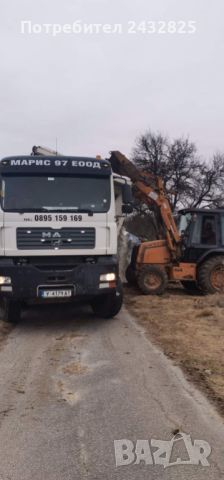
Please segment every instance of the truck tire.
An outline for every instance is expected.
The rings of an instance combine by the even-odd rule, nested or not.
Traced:
[[[211,258],[206,261],[199,267],[198,274],[198,282],[199,286],[203,293],[209,294],[213,294],[219,292],[224,293],[224,256],[219,256],[215,256]]]
[[[93,300],[91,304],[93,311],[95,315],[101,318],[108,319],[113,317],[117,315],[119,312],[122,306],[123,300],[123,290],[121,281],[119,281],[117,287],[116,291],[112,293],[108,293],[100,296]]]
[[[196,282],[194,281],[183,281],[185,280],[181,281],[181,283],[186,290],[191,293],[200,293],[200,290]]]
[[[21,304],[20,302],[12,301],[1,297],[0,302],[0,319],[5,322],[10,323],[15,323],[19,321],[21,314]]]
[[[134,269],[131,265],[129,265],[126,270],[125,275],[127,282],[129,285],[134,286],[137,284],[136,273]]]
[[[138,285],[141,291],[145,295],[159,295],[163,294],[167,287],[168,283],[168,278],[167,274],[164,270],[157,266],[153,265],[145,265],[139,271],[137,279]]]

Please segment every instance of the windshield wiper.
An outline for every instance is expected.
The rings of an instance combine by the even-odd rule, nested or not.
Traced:
[[[34,213],[39,212],[64,212],[68,211],[78,213],[86,213],[90,216],[93,216],[94,212],[93,210],[89,209],[84,209],[76,207],[36,207],[32,208],[28,207],[16,208],[4,208],[4,205],[3,207],[3,211],[8,212],[19,212],[17,213],[23,214],[26,212],[30,212]]]
[[[28,207],[13,208],[15,207],[8,208],[4,208],[4,205],[3,207],[3,211],[8,212],[17,212],[22,214],[30,212],[32,213],[39,212],[44,212],[48,211],[48,210],[42,207],[36,207],[32,208]]]
[[[84,209],[80,208],[79,211],[79,213],[86,213],[90,216],[93,216],[94,211],[90,209]]]
[[[73,207],[65,206],[67,207],[58,206],[60,207],[54,206],[56,207],[48,206],[44,206],[40,208],[45,211],[65,211],[70,210],[77,211],[78,209],[78,207]]]
[[[45,206],[41,208],[41,210],[48,211],[65,212],[69,210],[70,211],[80,213],[86,213],[90,216],[93,216],[94,211],[93,210],[80,207],[57,207]]]

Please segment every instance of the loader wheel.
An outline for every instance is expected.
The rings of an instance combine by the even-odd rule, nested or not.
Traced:
[[[137,280],[139,287],[143,294],[148,295],[160,295],[164,292],[167,287],[168,283],[168,278],[166,272],[159,267],[152,265],[146,265],[148,266],[143,266],[139,272]]]
[[[19,321],[21,314],[21,303],[19,302],[14,301],[14,302],[5,298],[1,298],[0,301],[0,319],[5,322],[10,323],[15,323]]]
[[[197,283],[194,281],[181,281],[181,283],[186,290],[191,293],[200,293],[200,289],[198,287]]]
[[[204,262],[199,269],[198,276],[198,281],[200,288],[204,293],[209,294],[213,294],[219,292],[224,293],[224,256],[215,256]]]
[[[119,281],[117,287],[115,291],[111,293],[107,293],[103,295],[101,295],[94,299],[91,303],[92,308],[95,315],[101,318],[108,319],[113,317],[117,315],[119,312],[122,306],[123,300],[123,290],[121,281]]]
[[[136,285],[137,281],[136,277],[136,273],[132,266],[130,265],[129,265],[126,270],[125,275],[127,281],[129,285],[134,286]]]

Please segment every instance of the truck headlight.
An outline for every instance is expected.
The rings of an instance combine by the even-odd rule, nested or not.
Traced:
[[[102,282],[106,281],[107,282],[115,281],[116,279],[116,274],[114,273],[108,273],[106,274],[101,274],[100,277],[100,281]]]
[[[9,277],[4,276],[0,276],[0,285],[6,285],[11,284],[11,278]]]

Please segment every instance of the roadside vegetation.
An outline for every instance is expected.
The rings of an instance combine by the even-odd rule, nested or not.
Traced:
[[[164,353],[183,369],[189,380],[193,381],[209,398],[216,406],[223,415],[224,413],[224,295],[219,294],[206,296],[200,295],[190,295],[180,287],[171,286],[166,294],[162,296],[144,296],[137,289],[126,287],[125,303],[127,308],[135,317],[145,330],[150,339],[162,349]]]

